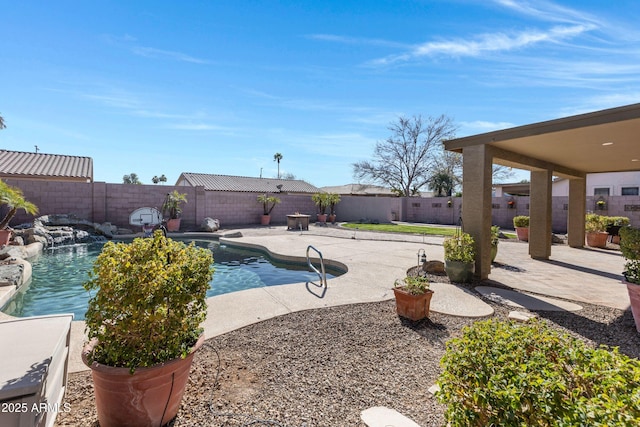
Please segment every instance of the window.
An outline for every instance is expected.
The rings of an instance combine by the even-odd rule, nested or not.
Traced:
[[[624,196],[638,196],[639,194],[639,187],[622,187],[621,190],[621,195]]]
[[[610,192],[610,190],[607,186],[607,188],[594,188],[594,196],[609,196]]]

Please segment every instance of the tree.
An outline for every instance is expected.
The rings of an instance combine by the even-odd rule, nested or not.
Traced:
[[[377,142],[374,150],[373,159],[369,161],[363,161],[353,164],[353,174],[358,180],[365,179],[388,186],[402,196],[407,196],[417,193],[429,181],[431,169],[434,165],[434,157],[436,150],[440,148],[443,141],[454,137],[456,128],[451,119],[444,115],[435,118],[429,117],[424,122],[421,116],[415,116],[411,118],[399,117],[397,121],[390,124],[388,128],[392,134],[387,140]]]
[[[0,130],[5,129],[6,127],[3,117],[0,114]]]
[[[152,179],[152,182],[155,184],[157,184],[161,182],[163,183],[167,182],[167,179],[165,175],[163,173],[160,177],[156,176],[155,175]]]
[[[436,197],[451,196],[452,192],[455,187],[455,177],[444,171],[440,171],[431,176],[429,180],[428,185],[430,190],[434,191]]]
[[[492,174],[492,178],[493,182],[503,182],[514,175],[512,168],[503,165],[493,164]]]
[[[23,210],[30,215],[34,215],[38,213],[38,209],[36,205],[30,202],[25,199],[23,193],[19,188],[11,186],[0,180],[0,205],[6,205],[9,209],[0,222],[0,229],[5,229],[18,210]]]
[[[283,156],[281,153],[278,152],[274,154],[274,161],[276,161],[278,166],[278,179],[280,179],[280,161],[282,160]]]
[[[142,184],[138,177],[139,176],[135,173],[130,173],[132,174],[124,175],[123,178],[123,183],[126,184]]]

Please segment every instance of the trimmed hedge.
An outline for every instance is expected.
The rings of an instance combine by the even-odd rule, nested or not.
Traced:
[[[447,344],[447,351],[441,361],[444,371],[438,380],[440,390],[437,394],[438,399],[447,405],[446,418],[451,426],[640,426],[640,361],[619,353],[617,349],[587,347],[585,343],[566,334],[561,334],[550,328],[545,322],[536,320],[523,324],[493,319],[464,328],[462,337],[451,339]]]

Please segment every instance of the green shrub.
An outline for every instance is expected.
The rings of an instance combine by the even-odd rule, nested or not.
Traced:
[[[470,234],[462,232],[458,235],[446,238],[443,243],[444,249],[444,256],[445,260],[450,261],[471,262],[475,262],[475,242],[473,238]]]
[[[500,229],[500,227],[496,225],[492,225],[494,226],[491,226],[491,245],[496,247],[499,243]]]
[[[413,295],[420,295],[426,293],[430,286],[430,283],[427,277],[421,276],[408,276],[401,280],[399,279],[395,281],[394,287],[402,288],[408,292]]]
[[[620,229],[620,248],[623,256],[627,261],[625,264],[625,270],[623,273],[626,281],[640,285],[640,229],[628,226],[627,226]]]
[[[588,233],[604,232],[606,229],[606,223],[603,216],[593,213],[588,213],[585,217],[585,231]]]
[[[605,224],[605,227],[614,226],[626,226],[630,224],[630,221],[628,217],[618,216],[602,216],[602,219]]]
[[[157,230],[151,238],[137,238],[130,244],[108,242],[94,263],[89,281],[84,284],[85,290],[97,292],[90,300],[86,314],[86,327],[88,338],[98,341],[88,360],[116,367],[128,367],[133,372],[136,367],[150,366],[187,355],[202,332],[201,324],[205,319],[207,310],[206,295],[213,272],[213,256],[209,250],[178,242],[165,237]]]
[[[446,418],[450,426],[640,426],[640,361],[606,348],[591,349],[579,340],[552,330],[543,320],[522,324],[493,319],[464,328],[462,337],[451,339],[447,344],[447,351],[441,361],[443,372],[438,381],[441,390],[437,393],[438,399],[447,405]]]
[[[524,215],[514,216],[513,221],[514,227],[521,227],[526,228],[524,227],[529,227],[530,217]]]

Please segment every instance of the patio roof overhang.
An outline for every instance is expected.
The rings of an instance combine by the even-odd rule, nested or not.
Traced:
[[[587,173],[615,172],[640,170],[640,103],[625,106],[502,130],[454,139],[445,142],[445,148],[450,151],[462,152],[464,148],[479,145],[488,145],[492,147],[494,163],[517,168],[533,170],[552,170],[556,176],[584,178]]]

